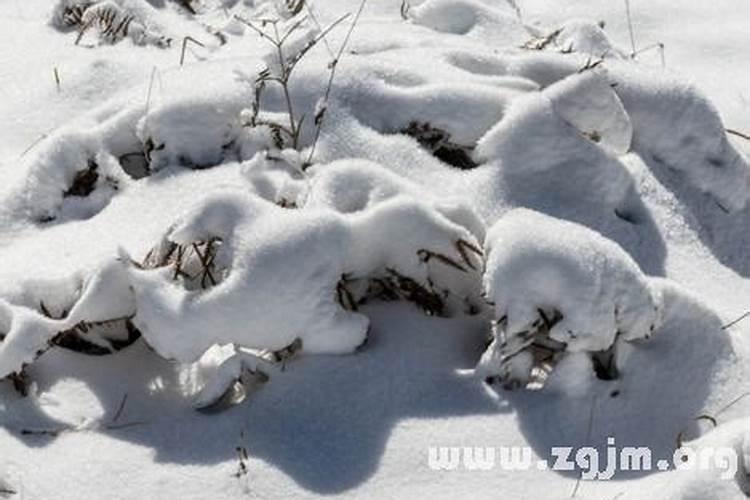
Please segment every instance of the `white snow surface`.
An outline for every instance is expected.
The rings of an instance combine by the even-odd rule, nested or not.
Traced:
[[[590,498],[745,498],[748,490],[744,457],[736,478],[722,478],[719,470],[618,471],[615,481],[578,481],[578,473],[543,470],[433,471],[427,464],[429,446],[528,446],[533,458],[552,460],[552,446],[594,447],[604,454],[609,437],[622,446],[649,446],[655,459],[671,457],[677,437],[698,449],[723,445],[747,456],[748,323],[731,324],[750,305],[749,142],[724,129],[747,132],[747,5],[729,0],[711,2],[630,1],[637,50],[662,41],[665,69],[657,47],[632,57],[624,3],[587,0],[553,7],[539,0],[427,0],[368,2],[358,18],[358,0],[308,1],[297,16],[280,0],[210,0],[183,2],[165,0],[11,1],[0,20],[0,108],[6,124],[0,136],[0,377],[24,371],[29,395],[20,396],[9,379],[0,381],[0,497],[25,498],[398,498],[422,495],[438,498]],[[508,346],[525,348],[511,362],[511,375],[527,379],[535,359],[521,333],[540,326],[539,311],[559,314],[545,338],[558,352],[541,390],[507,390],[484,382],[507,367]],[[114,354],[93,357],[58,346],[60,332],[127,318],[143,338]],[[262,70],[281,75],[277,51],[236,15],[273,34],[273,17],[282,33],[307,16],[285,43],[285,61],[346,13],[350,14],[296,65],[287,89],[266,81],[256,114],[252,105]],[[390,301],[382,282],[410,288],[414,304]],[[338,61],[330,92],[326,92],[331,66],[353,20],[358,20]],[[595,365],[609,354],[618,377],[604,381]],[[215,250],[210,287],[199,275],[211,244]],[[63,11],[81,4],[84,35]],[[297,150],[286,131],[299,125]],[[175,247],[185,260],[175,269]],[[126,20],[129,32],[111,32]]]

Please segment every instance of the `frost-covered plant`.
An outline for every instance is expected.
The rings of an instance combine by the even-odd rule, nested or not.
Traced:
[[[613,378],[616,374],[616,343],[649,338],[660,325],[661,297],[628,254],[616,244],[590,229],[525,209],[517,209],[505,215],[490,229],[485,245],[487,268],[484,278],[485,293],[495,309],[495,317],[492,342],[479,363],[478,373],[492,381],[498,380],[507,387],[525,387],[535,382],[541,382],[558,361],[570,352],[588,352],[592,358],[592,366],[602,378]]]

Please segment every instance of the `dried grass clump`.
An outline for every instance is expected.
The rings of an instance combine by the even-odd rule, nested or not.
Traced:
[[[503,388],[510,390],[522,388],[537,390],[542,388],[550,374],[565,352],[565,344],[555,341],[549,337],[550,329],[562,319],[562,315],[557,311],[545,311],[538,309],[538,319],[532,323],[528,330],[506,333],[507,323],[507,317],[502,317],[493,323],[493,330],[500,329],[501,334],[498,338],[500,345],[501,362],[499,375],[488,378],[486,382],[490,384],[500,383]],[[530,353],[533,361],[529,377],[518,378],[514,372],[514,359],[523,353]]]
[[[166,239],[149,251],[143,261],[139,266],[144,269],[153,269],[167,267],[171,267],[173,280],[181,282],[184,287],[189,290],[208,289],[218,284],[224,280],[228,271],[227,266],[223,264],[221,257],[222,240],[217,237],[206,241],[198,241],[184,245],[177,244]]]
[[[435,127],[428,123],[413,121],[407,127],[399,132],[416,139],[420,146],[445,163],[454,167],[464,170],[472,169],[478,166],[471,156],[473,149],[472,147],[457,144],[451,140],[451,134],[445,130]]]
[[[100,356],[113,354],[135,343],[141,336],[140,332],[131,321],[132,316],[125,316],[101,321],[81,321],[72,327],[62,331],[50,339],[49,347],[60,347],[87,355]],[[58,315],[53,315],[43,301],[39,302],[39,310],[44,316],[53,319],[63,319],[67,317],[69,310],[64,310]]]
[[[345,274],[337,284],[336,295],[338,301],[344,309],[355,311],[370,300],[393,301],[406,301],[414,304],[426,314],[432,316],[446,316],[447,300],[454,292],[438,287],[430,277],[424,285],[388,266],[383,273],[360,279]],[[480,268],[474,260],[483,261],[483,251],[465,240],[458,240],[455,245],[461,257],[460,262],[441,253],[421,248],[416,255],[426,264],[432,261],[464,273],[476,271]],[[478,312],[477,307],[467,307],[467,312],[471,314]]]
[[[129,37],[137,44],[141,45],[148,44],[164,47],[170,46],[172,39],[160,34],[149,28],[147,20],[139,19],[137,15],[129,11],[119,3],[113,0],[102,0],[98,1],[84,0],[62,0],[58,3],[51,23],[60,29],[67,30],[75,29],[79,32],[75,42],[76,46],[80,43],[86,33],[92,29],[96,29],[101,40],[106,43],[116,43]]]

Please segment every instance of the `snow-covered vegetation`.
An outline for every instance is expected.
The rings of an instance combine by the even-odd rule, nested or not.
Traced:
[[[596,373],[604,378],[615,378],[619,370],[616,357],[616,344],[649,338],[660,326],[661,297],[628,254],[616,244],[590,229],[523,209],[519,209],[506,214],[490,229],[485,245],[487,256],[487,270],[485,276],[485,291],[495,311],[493,341],[480,364],[480,371],[487,377],[498,377],[507,386],[526,386],[531,382],[532,372],[555,364],[563,351],[594,353],[596,362],[612,366],[597,367]],[[602,352],[610,359],[601,361]]]
[[[701,433],[695,417],[719,427],[694,443],[747,449],[740,416],[747,416],[746,346],[735,328],[720,321],[750,304],[745,257],[750,171],[744,134],[731,128],[709,98],[684,76],[646,63],[599,19],[557,18],[543,25],[528,18],[534,1],[432,0],[394,2],[285,0],[58,0],[49,4],[38,0],[22,40],[32,45],[38,35],[54,54],[38,53],[18,75],[0,75],[0,84],[53,69],[50,87],[35,90],[34,99],[3,102],[4,113],[23,124],[0,135],[0,445],[10,459],[0,458],[0,495],[50,497],[57,464],[40,440],[69,434],[57,454],[100,438],[157,450],[148,467],[181,475],[184,463],[237,465],[215,495],[229,497],[340,493],[369,497],[403,496],[438,477],[435,496],[538,497],[575,484],[577,476],[537,470],[437,476],[423,464],[429,446],[525,444],[545,459],[553,446],[605,446],[608,437],[664,455]],[[678,471],[624,476],[625,488],[598,484],[593,497],[740,498],[749,490],[744,460],[735,481],[723,482],[715,469],[691,477]],[[155,472],[139,491],[141,497],[205,498],[207,489],[159,486]],[[95,498],[101,491],[75,485],[54,497]],[[31,459],[53,464],[50,471],[28,471]],[[128,471],[142,471],[141,458],[129,459]]]

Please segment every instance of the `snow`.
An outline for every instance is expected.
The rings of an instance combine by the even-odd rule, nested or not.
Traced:
[[[747,322],[726,326],[748,308],[748,142],[724,129],[747,131],[744,6],[734,2],[631,2],[636,50],[664,42],[633,57],[623,3],[590,0],[550,7],[547,2],[470,0],[368,2],[339,57],[359,1],[308,1],[297,15],[282,0],[188,2],[138,0],[9,2],[0,29],[0,109],[7,124],[0,136],[0,377],[17,374],[0,384],[0,483],[21,498],[158,498],[402,497],[406,496],[542,498],[557,497],[604,498],[744,498],[744,468],[730,481],[718,471],[617,472],[616,481],[577,483],[578,471],[430,471],[426,459],[429,446],[530,446],[533,457],[549,459],[552,446],[592,446],[602,451],[610,436],[621,445],[649,446],[656,458],[671,456],[678,433],[695,447],[728,446],[744,455],[747,411]],[[284,76],[274,48],[234,15],[281,34],[308,15],[285,42],[284,64],[345,13],[350,14],[303,57],[285,86],[266,80],[256,113],[252,108],[259,75]],[[290,125],[290,104],[300,127],[298,139],[278,130]],[[80,21],[61,12],[81,3]],[[14,390],[26,378],[27,397]],[[111,30],[125,20],[129,32]]]

